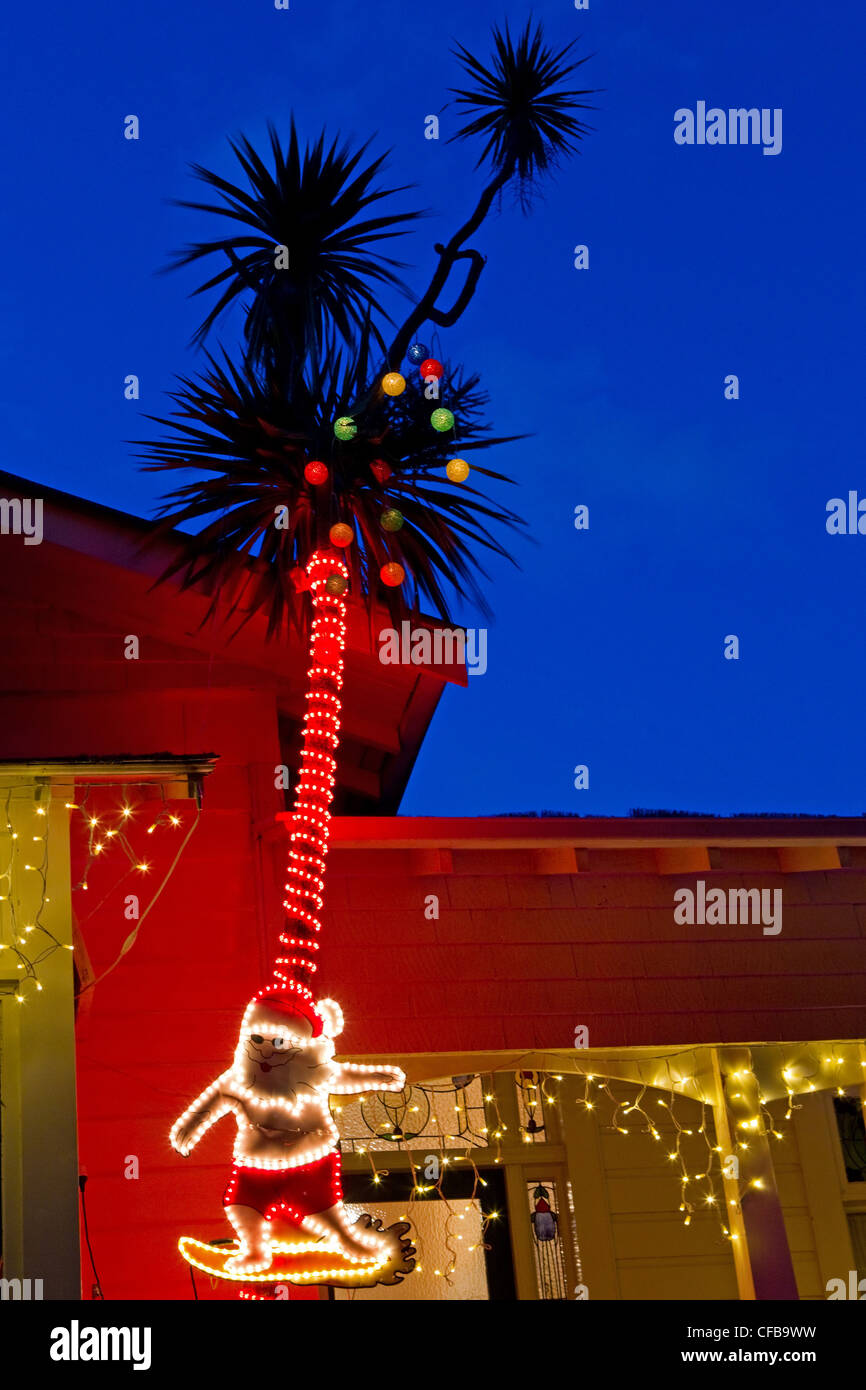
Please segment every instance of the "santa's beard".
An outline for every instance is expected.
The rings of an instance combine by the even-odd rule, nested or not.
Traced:
[[[271,1098],[296,1105],[315,1098],[322,1085],[327,1082],[327,1067],[301,1065],[295,1060],[289,1061],[281,1060],[278,1053],[268,1059],[252,1060],[245,1052],[236,1061],[234,1070],[244,1087],[253,1091],[263,1099]]]

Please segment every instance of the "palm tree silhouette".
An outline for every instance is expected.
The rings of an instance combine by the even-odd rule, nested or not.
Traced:
[[[459,44],[454,51],[468,85],[451,89],[461,122],[450,139],[482,141],[478,163],[489,175],[473,211],[446,244],[435,244],[437,262],[427,289],[413,297],[389,248],[423,215],[418,210],[390,210],[407,188],[380,186],[385,155],[364,163],[368,149],[320,137],[302,151],[293,119],[286,146],[269,126],[269,164],[244,137],[230,144],[247,182],[239,186],[196,164],[191,169],[215,199],[181,204],[229,221],[225,235],[190,245],[173,257],[172,268],[206,263],[212,273],[193,293],[215,297],[193,340],[203,345],[227,310],[243,308],[243,343],[239,358],[207,352],[207,370],[178,380],[170,418],[150,417],[165,431],[157,440],[139,441],[146,471],[195,470],[200,476],[165,495],[159,529],[194,523],[199,527],[182,556],[162,577],[180,573],[182,585],[208,588],[211,614],[222,604],[242,623],[263,611],[269,638],[289,624],[311,628],[308,708],[295,803],[283,948],[274,977],[308,989],[314,972],[327,845],[327,821],[336,776],[347,588],[373,611],[386,604],[394,621],[425,603],[447,618],[449,594],[463,596],[490,612],[480,581],[484,552],[511,559],[500,534],[524,525],[514,512],[444,471],[447,461],[512,441],[490,433],[479,374],[444,363],[440,400],[430,402],[427,384],[402,363],[426,325],[445,329],[457,323],[477,290],[486,258],[469,243],[506,187],[512,186],[525,212],[538,183],[577,149],[589,128],[580,119],[590,92],[561,85],[587,60],[546,46],[541,29],[530,22],[515,41],[508,30],[493,29],[493,54],[487,67]],[[405,293],[412,307],[396,329],[379,300],[382,291]],[[458,262],[466,274],[450,308],[439,303]],[[382,374],[406,370],[406,388],[391,396],[382,389]],[[352,544],[337,551],[330,542],[335,524],[351,528]],[[452,412],[453,429],[431,426],[433,407]],[[473,475],[501,483],[511,479],[473,463]],[[336,438],[334,424],[347,416],[355,428],[350,438]]]

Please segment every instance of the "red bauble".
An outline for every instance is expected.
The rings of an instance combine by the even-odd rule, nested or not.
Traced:
[[[340,548],[344,548],[350,545],[354,539],[354,531],[352,527],[345,523],[337,523],[330,528],[329,535],[329,539],[334,546]]]
[[[389,587],[398,587],[404,582],[405,576],[405,572],[402,566],[395,562],[389,562],[382,567],[380,571],[380,577],[383,583]]]
[[[305,570],[301,567],[295,567],[290,572],[289,576],[297,593],[301,593],[309,590],[311,586],[311,581]]]
[[[307,482],[313,485],[319,485],[325,482],[328,477],[328,471],[327,467],[323,462],[316,460],[311,460],[306,465],[304,469],[304,476]]]
[[[441,362],[435,359],[428,358],[420,364],[419,371],[421,378],[425,380],[429,377],[441,378],[444,373],[444,368]]]
[[[389,465],[383,460],[376,460],[370,464],[371,471],[378,482],[383,486],[391,476],[393,471]]]

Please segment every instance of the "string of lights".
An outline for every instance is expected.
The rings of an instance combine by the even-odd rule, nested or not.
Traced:
[[[108,859],[118,849],[128,865],[120,879],[111,883],[103,896],[81,920],[85,925],[132,873],[148,874],[153,866],[135,846],[130,835],[136,814],[149,809],[144,794],[135,802],[130,789],[158,790],[162,806],[143,833],[151,835],[163,826],[177,831],[184,822],[167,804],[166,790],[174,779],[137,781],[122,784],[120,804],[104,809],[94,804],[101,794],[115,790],[116,784],[105,781],[79,783],[70,779],[19,781],[0,789],[0,945],[0,952],[8,952],[21,979],[14,996],[20,1005],[26,1001],[25,985],[30,984],[36,992],[43,989],[38,967],[59,949],[73,950],[72,944],[60,941],[43,919],[51,899],[47,891],[52,800],[61,801],[70,814],[70,840],[75,854],[77,824],[83,828],[85,840],[83,872],[71,891],[89,891],[88,876],[97,860]],[[137,921],[136,932],[164,888],[192,831],[187,834],[169,869]],[[133,944],[128,937],[120,956]]]
[[[639,1131],[663,1147],[667,1163],[675,1165],[683,1224],[689,1226],[698,1211],[709,1210],[716,1216],[722,1238],[735,1242],[740,1237],[732,1225],[747,1194],[766,1186],[761,1176],[739,1181],[722,1167],[730,1161],[716,1135],[714,1093],[707,1093],[707,1050],[693,1047],[661,1056],[635,1059],[638,1080],[615,1079],[579,1069],[572,1058],[567,1076],[582,1079],[584,1093],[575,1100],[596,1116],[601,1129],[627,1136]],[[446,1177],[458,1162],[469,1162],[475,1176],[473,1195],[484,1182],[475,1160],[500,1163],[502,1142],[509,1136],[494,1089],[483,1094],[490,1122],[479,1128],[470,1121],[466,1086],[481,1077],[466,1077],[447,1085],[415,1084],[399,1095],[379,1098],[390,1118],[377,1124],[369,1102],[361,1110],[367,1130],[376,1140],[389,1142],[406,1154],[412,1178],[411,1202],[434,1196],[445,1203],[449,1214],[445,1224],[447,1263],[431,1272],[451,1283],[459,1253],[459,1221],[468,1214],[469,1206],[459,1212],[449,1197]],[[841,1096],[860,1093],[858,1084],[843,1086],[842,1068],[866,1067],[858,1043],[762,1045],[749,1052],[749,1064],[725,1073],[726,1098],[736,1105],[734,1153],[745,1154],[758,1139],[785,1140],[782,1118],[773,1113],[787,1103],[787,1121],[797,1107],[796,1096],[824,1089]],[[519,1071],[513,1074],[519,1102],[535,1128],[521,1124],[523,1142],[542,1140],[548,1125],[545,1109],[561,1111],[561,1073]],[[446,1133],[436,1106],[436,1096],[454,1096],[455,1133]],[[418,1165],[419,1142],[428,1157],[436,1153],[438,1176],[426,1177]],[[389,1171],[377,1168],[370,1148],[358,1148],[370,1161],[375,1186]],[[742,1113],[746,1083],[754,1088],[754,1095]],[[653,1114],[652,1098],[665,1116],[664,1126]],[[459,1154],[447,1147],[456,1141],[467,1145]],[[498,1213],[484,1213],[482,1232]],[[427,1262],[420,1247],[418,1270]],[[649,1092],[660,1090],[668,1094],[650,1098]],[[673,1133],[666,1147],[664,1129]],[[756,1072],[759,1068],[764,1078],[763,1089]],[[418,1121],[422,1110],[429,1122]]]
[[[349,571],[344,562],[333,554],[317,551],[306,566],[314,614],[311,628],[308,706],[303,722],[300,776],[296,787],[283,907],[289,923],[279,936],[280,946],[288,950],[274,962],[274,979],[279,988],[297,991],[312,1003],[312,982],[318,968],[317,959],[331,806],[335,785],[339,739],[346,631],[346,605],[344,595]]]
[[[24,984],[32,984],[37,993],[44,989],[37,970],[43,961],[64,946],[42,920],[49,898],[47,888],[48,845],[50,825],[48,810],[50,787],[45,783],[5,788],[2,816],[4,829],[2,838],[8,838],[8,856],[0,876],[0,951],[9,951],[21,977],[14,997],[21,1006],[25,1001]],[[13,811],[13,791],[19,791],[18,806]]]
[[[363,1122],[373,1141],[386,1142],[406,1156],[411,1177],[410,1205],[435,1196],[445,1208],[444,1243],[448,1259],[430,1272],[452,1284],[463,1236],[460,1224],[468,1218],[479,1189],[488,1186],[472,1155],[476,1149],[488,1162],[493,1148],[496,1163],[501,1161],[501,1121],[497,1097],[491,1092],[483,1095],[483,1103],[493,1108],[498,1118],[494,1132],[487,1126],[476,1128],[470,1117],[471,1106],[467,1092],[472,1083],[483,1079],[473,1074],[447,1084],[417,1084],[406,1087],[402,1093],[381,1093],[371,1102],[370,1098],[357,1098]],[[465,1161],[473,1171],[473,1185],[468,1197],[453,1198],[446,1185],[449,1172]],[[379,1187],[390,1174],[390,1169],[377,1166],[373,1147],[349,1141],[370,1166],[372,1186]],[[489,1221],[500,1216],[480,1210],[481,1233],[478,1240],[466,1249],[486,1248],[484,1237]],[[424,1270],[426,1258],[417,1223],[413,1223],[418,1254],[416,1269]],[[443,1124],[442,1105],[449,1101],[448,1110],[456,1115],[458,1124]],[[390,1117],[377,1123],[368,1112],[379,1105]],[[412,1148],[413,1141],[421,1141],[423,1172],[418,1160],[419,1148]],[[334,1115],[339,1116],[344,1106],[333,1102]],[[467,1145],[458,1153],[448,1146],[456,1143]],[[426,1173],[432,1159],[435,1163],[435,1175]]]

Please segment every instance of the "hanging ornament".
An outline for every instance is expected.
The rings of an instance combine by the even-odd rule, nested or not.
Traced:
[[[419,369],[420,376],[425,380],[429,377],[434,377],[440,380],[444,373],[444,368],[442,363],[436,359],[431,358],[427,358],[420,364]]]
[[[329,538],[332,544],[339,548],[349,547],[354,539],[354,531],[352,527],[345,523],[337,523],[330,528],[329,534]]]
[[[406,384],[405,378],[399,372],[392,372],[385,375],[382,379],[382,387],[386,394],[392,397],[399,396],[405,390]]]
[[[357,426],[352,417],[346,416],[337,419],[334,425],[334,432],[336,437],[343,441],[348,441],[354,439],[357,434]]]
[[[419,366],[427,359],[428,353],[428,347],[424,344],[420,342],[415,342],[409,348],[407,354],[408,360],[414,365]]]
[[[398,587],[404,582],[405,576],[405,571],[401,565],[395,562],[389,562],[382,567],[380,571],[380,577],[383,583],[389,587]]]
[[[316,460],[311,460],[306,465],[304,469],[304,476],[307,482],[313,485],[319,485],[325,482],[328,477],[328,468],[323,462]]]
[[[464,459],[456,458],[448,461],[446,468],[446,474],[450,481],[457,483],[465,481],[470,472],[470,467]]]
[[[558,1220],[556,1213],[552,1211],[548,1200],[549,1194],[546,1188],[540,1185],[533,1191],[534,1209],[531,1215],[531,1220],[535,1236],[538,1241],[543,1242],[554,1240],[556,1236]]]
[[[380,523],[383,529],[388,532],[396,532],[400,530],[404,523],[404,518],[401,512],[395,508],[390,508],[382,512],[380,519]]]
[[[336,571],[329,574],[325,582],[326,591],[333,596],[340,596],[345,593],[348,586],[348,582],[345,576],[341,573]]]
[[[290,572],[289,577],[297,593],[301,593],[309,590],[311,585],[310,579],[305,569],[301,567],[295,567]]]
[[[434,429],[440,432],[445,432],[451,430],[454,426],[454,417],[451,411],[443,407],[439,407],[431,414],[431,423]]]
[[[391,476],[393,471],[389,465],[384,461],[379,459],[374,461],[370,464],[371,471],[378,482],[383,486]]]

